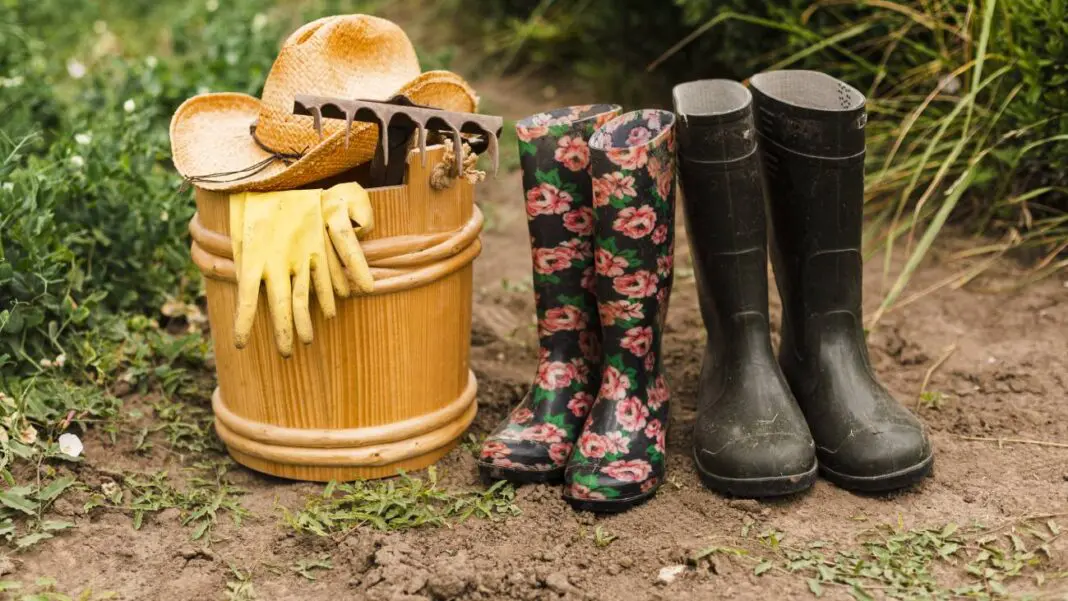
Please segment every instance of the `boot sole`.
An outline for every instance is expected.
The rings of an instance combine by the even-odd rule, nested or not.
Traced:
[[[497,481],[503,480],[517,484],[558,484],[563,482],[565,468],[543,471],[510,469],[478,462],[480,479],[484,485],[491,485]]]
[[[820,470],[824,478],[838,486],[850,490],[867,493],[883,493],[909,487],[918,483],[933,472],[934,455],[932,454],[922,461],[910,467],[886,474],[875,476],[853,476],[842,474],[821,465]]]
[[[810,488],[815,482],[819,469],[815,463],[808,471],[793,475],[758,478],[733,478],[720,476],[704,470],[697,460],[695,451],[693,456],[699,477],[703,485],[710,490],[735,497],[752,498],[772,497],[783,496],[800,492]]]
[[[623,512],[644,503],[655,496],[655,490],[640,496],[624,500],[604,500],[582,499],[575,498],[564,495],[564,500],[568,502],[575,511],[587,511],[595,513],[612,514]]]

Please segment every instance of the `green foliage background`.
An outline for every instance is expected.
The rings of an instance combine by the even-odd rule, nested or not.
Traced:
[[[36,370],[39,360],[65,354],[74,359],[82,349],[72,342],[116,313],[132,312],[156,315],[166,298],[195,292],[199,282],[190,267],[186,226],[194,207],[170,166],[167,124],[175,108],[188,97],[204,91],[221,90],[257,93],[285,34],[299,23],[299,14],[273,18],[254,2],[162,3],[147,2],[113,3],[4,0],[0,14],[0,261],[0,366],[23,374]],[[310,8],[316,17],[335,8],[321,4]],[[136,29],[153,28],[148,36]],[[127,48],[123,40],[138,41]]]
[[[560,89],[578,80],[599,90],[602,98],[634,104],[670,105],[670,86],[682,81],[714,77],[742,79],[766,69],[803,68],[825,71],[851,83],[869,95],[867,256],[882,252],[888,291],[873,323],[898,300],[911,276],[951,216],[976,234],[1001,237],[995,242],[977,237],[973,256],[986,261],[1013,249],[1026,248],[1035,267],[1020,283],[1028,283],[1068,267],[1063,251],[1068,247],[1068,23],[1065,0],[822,0],[817,2],[736,0],[613,1],[487,0],[476,14],[462,11],[465,0],[441,0],[441,11],[469,20],[460,29],[480,31],[487,65],[501,72],[536,71]],[[963,268],[959,282],[975,277],[976,269]],[[903,258],[905,267],[895,277],[894,258]]]

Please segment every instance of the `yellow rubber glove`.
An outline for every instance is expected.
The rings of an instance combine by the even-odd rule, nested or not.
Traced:
[[[359,242],[359,238],[368,235],[373,229],[373,212],[367,192],[358,183],[343,183],[322,192],[322,212],[333,248],[329,255],[336,253],[335,257],[329,258],[331,277],[335,290],[340,296],[347,297],[349,293],[349,282],[354,283],[357,293],[367,294],[374,290],[374,282],[368,264]]]
[[[292,355],[294,322],[299,340],[309,344],[313,339],[310,311],[310,289],[313,282],[322,312],[328,318],[336,315],[327,255],[327,247],[320,203],[320,190],[297,190],[284,192],[235,194],[230,197],[231,234],[238,285],[238,298],[234,329],[235,345],[243,349],[249,340],[259,297],[260,281],[264,282],[278,350],[285,357]]]

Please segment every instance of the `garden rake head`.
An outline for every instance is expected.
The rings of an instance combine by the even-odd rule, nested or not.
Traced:
[[[415,104],[405,96],[399,95],[384,101],[354,100],[299,94],[295,97],[293,114],[312,116],[317,132],[322,135],[321,118],[342,119],[346,120],[346,145],[353,121],[376,123],[379,127],[379,145],[371,164],[372,186],[403,184],[408,143],[414,131],[418,131],[418,143],[424,167],[426,163],[426,149],[428,130],[452,139],[455,159],[452,176],[457,177],[461,174],[464,156],[462,135],[466,137],[471,150],[477,154],[488,150],[495,176],[499,165],[498,139],[503,125],[503,117],[450,111]]]

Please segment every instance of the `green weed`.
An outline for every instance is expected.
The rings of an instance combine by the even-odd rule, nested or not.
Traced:
[[[190,539],[210,542],[212,532],[221,517],[228,516],[238,527],[250,513],[238,500],[244,492],[227,481],[226,475],[228,468],[225,463],[195,465],[196,475],[189,478],[183,488],[173,486],[166,471],[148,475],[126,474],[121,477],[122,483],[108,482],[91,495],[85,506],[86,512],[100,507],[121,511],[130,515],[135,529],[143,527],[145,516],[173,508],[181,512],[181,523],[191,529]]]
[[[480,458],[481,449],[484,442],[488,435],[484,433],[479,435],[470,432],[460,441],[460,447],[466,452],[476,458]]]
[[[74,526],[72,522],[47,518],[49,507],[66,493],[79,487],[75,473],[60,470],[61,465],[82,462],[82,456],[66,454],[59,444],[60,436],[84,435],[87,428],[96,424],[113,433],[125,424],[119,414],[122,401],[108,390],[118,386],[163,396],[155,405],[160,421],[142,432],[139,443],[143,448],[151,445],[146,436],[159,430],[175,452],[197,455],[218,445],[208,426],[207,407],[168,399],[170,394],[203,396],[198,383],[209,345],[201,334],[170,335],[143,318],[105,319],[85,342],[92,350],[92,356],[82,355],[93,370],[74,375],[64,360],[52,362],[45,372],[31,377],[2,379],[9,392],[0,392],[0,517],[0,538],[17,549],[29,547]]]
[[[6,597],[18,601],[103,601],[117,598],[117,594],[112,592],[96,594],[90,589],[86,589],[75,595],[66,594],[58,591],[56,579],[44,577],[36,580],[33,586],[33,591],[18,596]],[[17,581],[0,581],[0,592],[7,592],[13,594],[24,589],[23,584]]]
[[[449,492],[438,488],[436,468],[430,467],[426,481],[403,474],[395,479],[346,483],[332,483],[326,486],[322,494],[309,499],[304,509],[293,512],[283,508],[283,521],[296,531],[326,536],[364,526],[393,531],[426,526],[446,526],[473,516],[488,519],[498,519],[519,514],[520,510],[514,503],[515,494],[513,486],[502,481],[483,491]]]
[[[718,546],[709,547],[693,555],[690,562],[697,565],[713,555],[731,555],[753,562],[756,576],[772,571],[802,578],[813,595],[820,598],[828,588],[840,589],[859,601],[866,601],[878,597],[901,600],[962,598],[988,600],[1003,598],[1036,598],[1030,582],[1040,590],[1049,578],[1040,569],[1049,556],[1052,543],[1061,536],[1061,529],[1053,519],[1026,519],[998,528],[986,528],[980,525],[963,527],[951,523],[939,528],[906,529],[883,526],[868,531],[857,548],[838,549],[823,540],[790,545],[785,534],[770,530],[758,536],[759,546],[748,549]]]
[[[618,539],[618,535],[612,533],[601,525],[598,525],[595,529],[593,536],[593,541],[596,547],[600,548],[604,548],[608,546],[613,542]]]
[[[922,407],[936,410],[940,409],[946,401],[946,397],[943,393],[936,391],[925,391],[920,396],[919,402]]]
[[[242,570],[232,565],[231,564],[230,569],[233,577],[227,581],[225,594],[227,601],[253,601],[258,598],[256,594],[252,580],[252,570]]]
[[[310,581],[314,581],[318,578],[314,573],[319,570],[333,570],[333,566],[330,555],[326,554],[316,558],[298,560],[291,568],[291,570]]]

